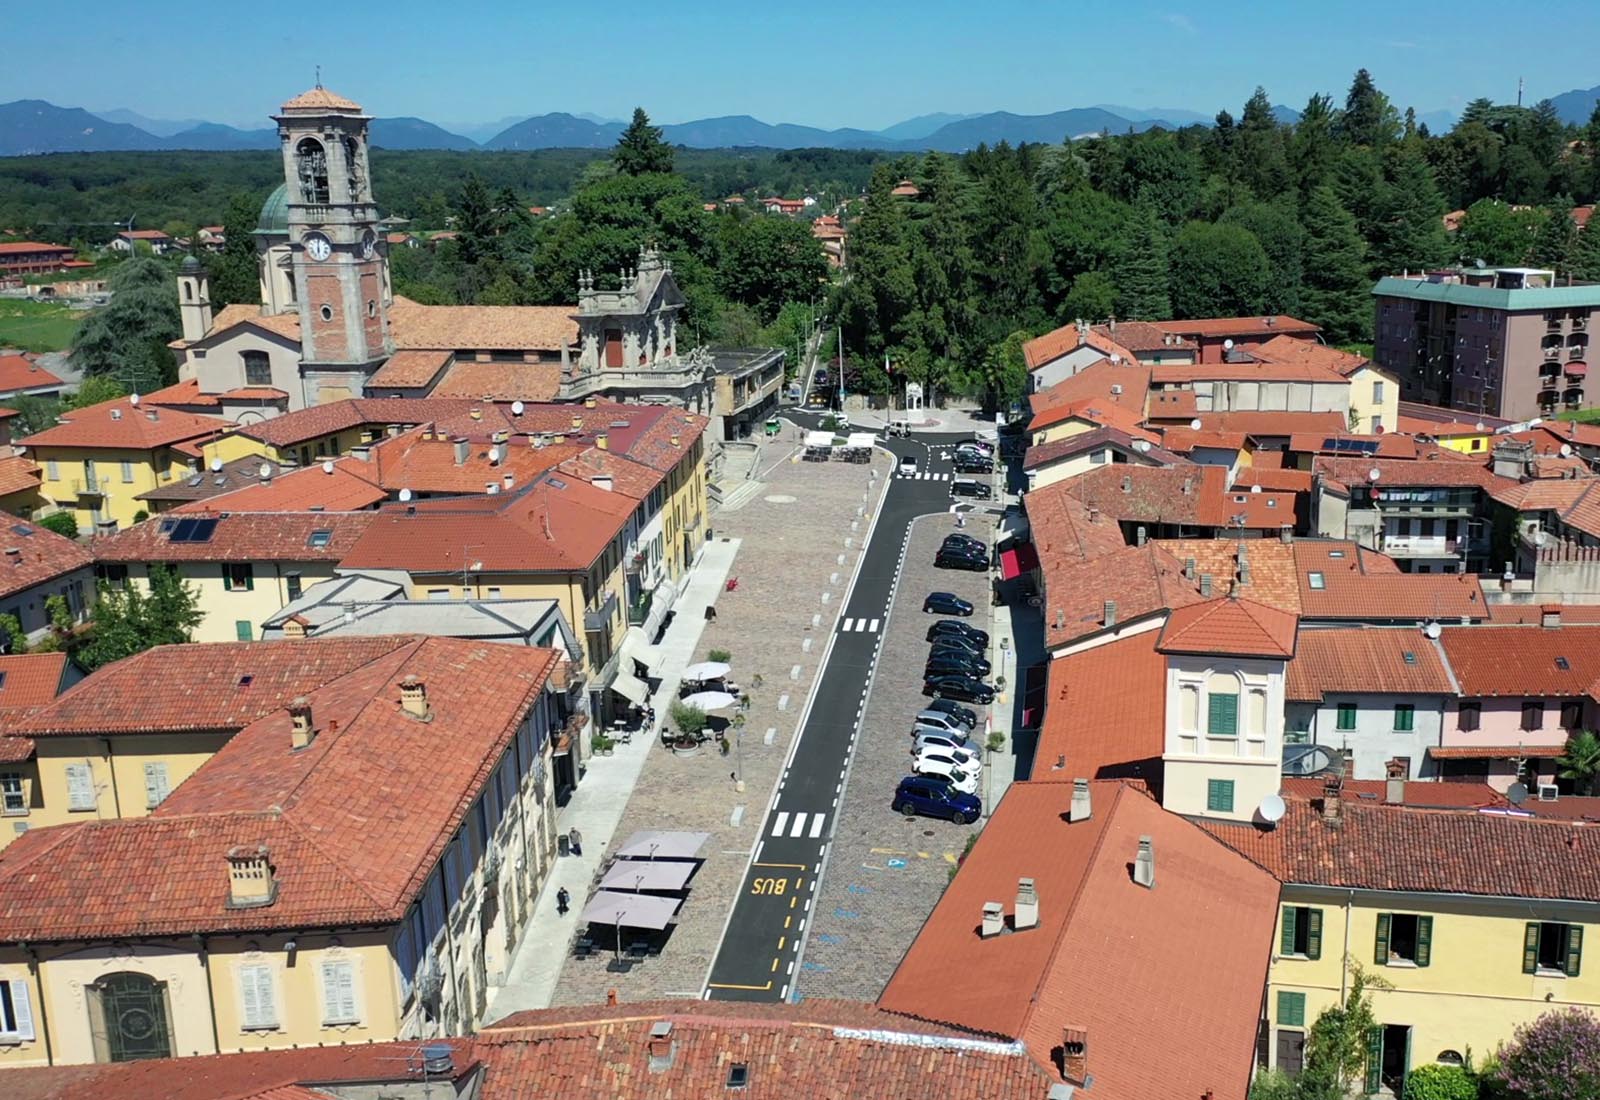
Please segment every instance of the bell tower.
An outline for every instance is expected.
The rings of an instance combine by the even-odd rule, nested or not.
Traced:
[[[276,119],[284,158],[288,238],[301,326],[301,368],[313,401],[320,403],[360,394],[365,379],[393,350],[387,311],[386,259],[371,187],[368,152],[369,116],[355,103],[319,86],[284,103]]]

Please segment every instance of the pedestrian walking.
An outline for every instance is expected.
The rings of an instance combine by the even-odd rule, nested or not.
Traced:
[[[558,914],[563,916],[567,914],[569,910],[570,900],[570,895],[566,888],[563,887],[558,889],[556,896],[558,910]]]
[[[581,834],[577,828],[573,827],[569,831],[568,837],[571,851],[574,856],[582,856],[581,839]]]

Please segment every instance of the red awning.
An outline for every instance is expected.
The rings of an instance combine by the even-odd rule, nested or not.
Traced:
[[[1570,377],[1582,377],[1586,376],[1587,368],[1586,363],[1582,361],[1573,361],[1566,364],[1564,368],[1565,374]]]
[[[1039,560],[1036,549],[1032,543],[1021,543],[1010,549],[1003,551],[1001,555],[1002,579],[1009,580],[1038,568]]]

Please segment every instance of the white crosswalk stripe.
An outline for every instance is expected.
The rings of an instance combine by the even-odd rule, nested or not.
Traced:
[[[788,835],[791,837],[798,837],[803,835],[805,824],[808,814],[806,813],[796,813],[793,818],[793,823]]]
[[[881,624],[881,619],[853,618],[846,618],[840,623],[839,632],[843,633],[854,632],[877,633]]]
[[[820,838],[824,829],[827,815],[823,813],[798,813],[780,812],[775,814],[770,835],[776,837],[801,838],[799,837]]]
[[[875,618],[871,620],[870,624],[867,628],[867,632],[875,633],[878,631],[880,623],[879,619]]]
[[[774,826],[772,832],[772,836],[782,836],[785,825],[789,817],[788,812],[780,812],[775,815]]]
[[[848,632],[852,631],[855,620],[852,618],[845,618],[840,628],[840,632]]]
[[[822,832],[825,818],[823,814],[819,813],[814,815],[811,829],[809,835],[812,838],[819,838]]]

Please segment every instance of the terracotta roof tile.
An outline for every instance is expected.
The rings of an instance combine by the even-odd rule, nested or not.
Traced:
[[[58,387],[64,384],[61,378],[39,365],[32,359],[22,355],[0,355],[0,393],[10,393],[45,387]]]
[[[0,656],[0,763],[14,763],[33,758],[36,743],[31,738],[8,735],[10,731],[57,697],[66,681],[67,655],[63,652]]]
[[[1161,632],[1158,647],[1164,653],[1221,654],[1250,657],[1291,658],[1295,651],[1297,620],[1296,615],[1248,599],[1222,597],[1173,610]]]
[[[1562,623],[1574,625],[1586,624],[1593,625],[1600,624],[1600,605],[1548,604],[1511,604],[1495,602],[1487,605],[1489,620],[1496,625],[1519,624],[1541,624],[1546,607],[1556,610]]]
[[[1137,359],[1129,349],[1109,336],[1093,327],[1080,328],[1076,323],[1070,323],[1023,344],[1023,352],[1026,365],[1032,371],[1083,346],[1087,346],[1107,356],[1119,355],[1126,364],[1136,363]]]
[[[1349,485],[1369,484],[1369,473],[1373,468],[1380,471],[1379,488],[1392,486],[1473,487],[1489,490],[1512,480],[1498,477],[1479,462],[1440,448],[1436,458],[1419,455],[1418,460],[1410,461],[1378,457],[1335,457],[1320,455],[1313,459],[1313,471]]]
[[[1511,803],[1486,783],[1423,781],[1404,781],[1401,804],[1421,809],[1441,809],[1474,810],[1487,807],[1509,808]],[[1345,779],[1341,785],[1342,801],[1369,804],[1387,803],[1387,782],[1383,780],[1359,780]],[[1285,777],[1281,782],[1281,795],[1308,802],[1322,799],[1324,793],[1324,780],[1318,777],[1304,778]]]
[[[355,398],[313,406],[239,428],[240,433],[276,446],[290,446],[361,426],[398,424],[413,426],[450,417],[467,415],[472,408],[480,407],[480,402],[460,400],[447,401],[429,398],[381,398]]]
[[[366,382],[365,390],[377,397],[385,388],[425,388],[436,379],[445,368],[453,362],[453,350],[401,350],[392,355]]]
[[[10,521],[4,531],[0,531],[0,544],[7,552],[0,557],[0,599],[4,599],[92,564],[93,557],[82,544],[27,522],[8,517]],[[9,553],[13,548],[19,552],[14,556]]]
[[[1052,442],[1030,446],[1025,453],[1023,464],[1025,470],[1038,469],[1058,460],[1110,445],[1115,446],[1126,454],[1131,462],[1165,465],[1188,465],[1188,460],[1182,456],[1155,445],[1145,437],[1148,433],[1140,432],[1138,437],[1112,427],[1100,427]]]
[[[1293,545],[1274,539],[1217,539],[1159,539],[1153,541],[1186,566],[1190,558],[1195,561],[1194,576],[1210,575],[1216,595],[1238,595],[1292,614],[1300,613],[1299,586],[1296,579]],[[1239,562],[1242,549],[1249,574],[1248,583],[1243,580]]]
[[[281,337],[299,341],[300,329],[298,313],[276,314],[265,314],[258,305],[247,303],[237,303],[225,307],[214,315],[212,327],[206,333],[206,339],[218,335],[239,324],[248,324]]]
[[[1464,697],[1581,697],[1590,692],[1600,674],[1600,626],[1568,625],[1553,627],[1487,624],[1469,627],[1445,627],[1440,640]]]
[[[222,404],[220,394],[201,393],[198,379],[188,379],[143,395],[141,400],[143,404],[166,407],[193,408],[217,408]]]
[[[1341,628],[1301,629],[1294,658],[1287,668],[1286,699],[1301,701],[1321,701],[1326,694],[1356,691],[1401,694],[1455,695],[1455,686],[1437,644],[1413,627]]]
[[[14,455],[0,458],[0,496],[23,492],[30,492],[39,489],[41,484],[40,469],[36,463],[26,457]]]
[[[1068,411],[1081,402],[1094,402],[1105,416],[1111,408],[1125,409],[1135,424],[1144,413],[1150,369],[1130,359],[1121,364],[1114,364],[1108,359],[1100,359],[1051,387],[1030,396],[1030,408],[1034,414],[1028,430],[1035,431],[1075,415],[1076,411]],[[1127,429],[1126,423],[1112,425]],[[1113,386],[1120,388],[1120,393],[1113,393]]]
[[[1277,910],[1278,883],[1126,783],[1091,783],[1092,817],[1067,824],[1072,787],[1064,783],[1013,783],[878,1001],[885,1008],[1023,1040],[1037,1062],[1051,1065],[1066,1026],[1086,1030],[1092,1091],[1110,1097],[1242,1097],[1247,1089]],[[985,939],[977,933],[983,904],[1000,900],[1010,915],[1019,877],[1033,878],[1039,900],[1039,927]],[[1136,885],[1129,872],[1141,837],[1152,837],[1156,863],[1156,889]],[[1150,1042],[1150,1019],[1163,1020],[1163,1041]],[[952,995],[952,975],[961,975],[958,995]]]
[[[396,349],[537,351],[555,353],[574,344],[578,334],[575,305],[545,306],[425,306],[397,295],[388,311]]]
[[[338,561],[357,543],[375,517],[372,512],[242,511],[203,517],[204,522],[216,521],[209,537],[203,541],[172,541],[178,524],[191,517],[187,512],[217,507],[215,499],[188,506],[184,513],[153,517],[126,530],[96,538],[91,545],[97,561],[135,562],[237,562],[270,561],[287,562]]]
[[[1296,523],[1295,496],[1287,492],[1234,492],[1228,488],[1228,470],[1219,466],[1154,467],[1116,464],[1096,468],[1063,482],[1067,490],[1108,516],[1124,522],[1140,522],[1220,528],[1239,528],[1275,531]]]
[[[480,398],[484,400],[539,402],[552,400],[558,392],[562,369],[559,363],[495,362],[458,361],[434,387],[432,394],[438,397]]]
[[[1164,331],[1185,336],[1256,338],[1284,333],[1315,333],[1320,331],[1320,326],[1285,315],[1276,315],[1269,317],[1254,316],[1248,317],[1193,319],[1156,322],[1156,326]]]
[[[1286,883],[1350,888],[1600,902],[1600,836],[1581,824],[1533,820],[1501,814],[1449,812],[1344,802],[1338,824],[1326,822],[1317,804],[1290,798],[1286,815],[1273,829],[1209,820],[1200,826]]]
[[[1197,413],[1203,428],[1210,430],[1239,431],[1258,437],[1290,436],[1300,433],[1338,434],[1346,431],[1348,425],[1345,416],[1336,412],[1271,411],[1244,410],[1222,413]]]
[[[1181,563],[1156,545],[1129,547],[1085,561],[1054,561],[1041,553],[1044,575],[1043,611],[1046,617],[1046,646],[1054,649],[1107,630],[1105,603],[1115,603],[1116,625],[1123,625],[1202,600],[1195,585],[1185,580]]]
[[[1182,364],[1159,364],[1151,367],[1151,384],[1158,387],[1184,386],[1201,381],[1283,381],[1307,383],[1347,383],[1345,376],[1329,367],[1315,363],[1266,361]]]
[[[1346,543],[1317,540],[1296,541],[1294,549],[1303,618],[1309,619],[1386,621],[1484,619],[1489,612],[1478,577],[1473,574],[1426,574],[1400,573],[1392,558]]]
[[[1092,516],[1087,505],[1065,489],[1063,483],[1056,483],[1027,493],[1023,500],[1033,540],[1041,561],[1052,567],[1062,567],[1125,549],[1126,543],[1116,524],[1098,516]]]
[[[1165,722],[1166,659],[1155,649],[1159,631],[1149,630],[1049,661],[1045,711],[1034,755],[1034,778],[1137,778],[1156,790],[1160,785]]]
[[[1173,334],[1153,323],[1142,321],[1116,321],[1109,324],[1092,325],[1090,332],[1133,352],[1157,352],[1177,350],[1196,351],[1199,345],[1181,336],[1173,343]]]
[[[1364,368],[1372,366],[1371,359],[1310,340],[1287,335],[1279,335],[1257,346],[1251,353],[1254,358],[1277,363],[1299,363],[1326,367],[1343,376],[1347,377]]]
[[[205,438],[220,434],[231,427],[228,422],[217,418],[196,415],[169,408],[159,408],[135,403],[132,398],[123,397],[63,413],[61,423],[20,440],[21,444],[31,447],[50,446],[101,448],[142,451],[151,451],[185,441]]]
[[[256,459],[256,468],[266,464],[276,472],[268,480],[248,479],[248,460],[240,486],[231,490],[199,498],[173,509],[174,513],[239,512],[301,512],[315,510],[328,513],[352,512],[368,508],[387,499],[387,493],[370,478],[365,463],[351,459],[323,460],[332,466],[331,472],[321,463],[310,467],[285,470],[265,460]],[[215,475],[202,475],[202,486],[215,484]]]
[[[320,84],[284,102],[282,111],[315,110],[327,110],[360,112],[361,108],[355,102],[324,88]]]

